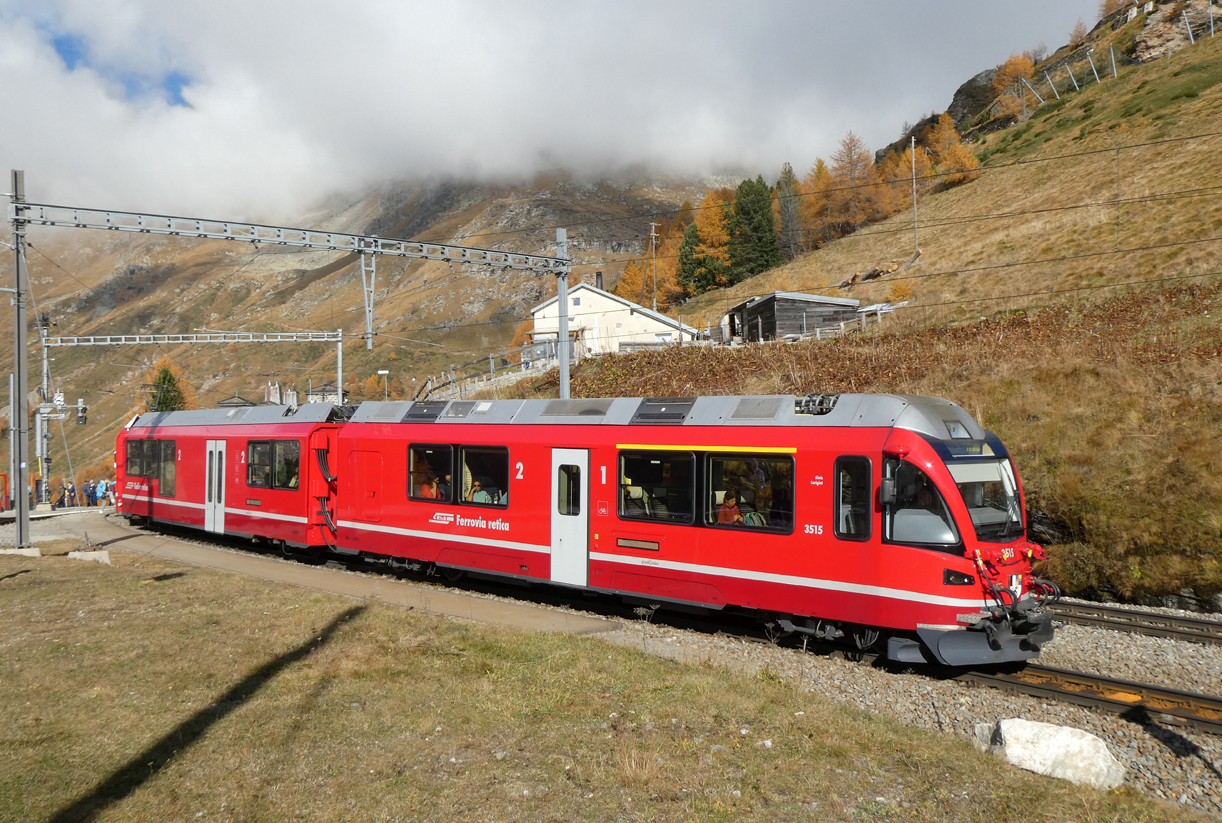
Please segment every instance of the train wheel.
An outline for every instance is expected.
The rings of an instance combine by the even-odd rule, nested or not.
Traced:
[[[465,572],[461,569],[458,569],[446,567],[439,567],[440,572],[445,579],[450,582],[457,582],[465,576]]]

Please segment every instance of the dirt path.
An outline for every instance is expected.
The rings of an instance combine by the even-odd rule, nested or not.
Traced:
[[[363,599],[372,598],[390,605],[479,622],[503,625],[526,631],[540,631],[582,635],[616,631],[622,627],[618,622],[568,613],[524,604],[487,599],[396,580],[352,574],[178,541],[168,537],[131,531],[106,520],[99,512],[42,520],[33,528],[37,537],[43,537],[41,530],[53,531],[56,539],[69,535],[83,539],[86,531],[93,549],[149,556],[217,571],[234,573],[278,583]]]

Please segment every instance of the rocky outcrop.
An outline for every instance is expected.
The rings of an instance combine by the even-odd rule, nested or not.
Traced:
[[[992,85],[997,71],[991,68],[977,74],[959,87],[952,98],[948,111],[954,123],[962,132],[965,122],[983,110],[993,100]]]
[[[988,69],[976,75],[960,86],[954,95],[947,111],[960,132],[965,132],[967,122],[985,108],[993,100],[991,88],[996,73],[996,69]],[[920,139],[921,134],[935,125],[940,115],[936,113],[923,119],[910,129],[897,141],[882,148],[875,153],[875,164],[881,164],[888,154],[894,151],[902,152],[908,148],[911,137],[915,135]]]
[[[1140,64],[1162,58],[1188,47],[1191,43],[1185,23],[1185,16],[1195,38],[1209,35],[1210,15],[1209,0],[1187,0],[1187,2],[1161,3],[1148,15],[1145,26],[1136,38],[1134,57]],[[1222,21],[1215,20],[1215,26]]]

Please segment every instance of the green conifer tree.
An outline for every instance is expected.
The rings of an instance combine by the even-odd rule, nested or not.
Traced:
[[[150,395],[148,403],[149,411],[157,412],[182,410],[186,408],[185,397],[178,380],[169,366],[163,366],[158,372],[150,388]]]
[[[782,263],[782,258],[777,239],[776,225],[772,204],[772,192],[761,176],[754,180],[745,180],[737,187],[729,222],[730,284],[736,283],[747,277],[759,274]]]
[[[788,260],[794,259],[803,249],[803,226],[802,199],[799,181],[790,164],[786,161],[783,165],[782,171],[775,188],[780,218],[780,228],[778,238],[778,243],[783,257]]]
[[[696,273],[698,266],[695,257],[695,250],[700,241],[699,235],[695,222],[687,224],[678,252],[677,279],[687,295],[694,295],[699,293],[696,286]]]

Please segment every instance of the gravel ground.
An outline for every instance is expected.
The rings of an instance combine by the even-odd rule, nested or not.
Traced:
[[[1126,782],[1159,798],[1181,802],[1216,815],[1222,815],[1222,738],[1152,723],[1145,725],[1083,708],[910,673],[894,673],[869,665],[731,637],[684,630],[641,620],[626,625],[620,631],[598,635],[606,640],[685,662],[708,663],[750,673],[768,670],[807,692],[897,719],[902,723],[974,739],[975,724],[1017,717],[1079,728],[1101,737],[1127,769]],[[1040,658],[1047,665],[1212,694],[1222,694],[1222,648],[1080,626],[1061,627]],[[73,538],[56,519],[32,522],[31,530],[36,541]],[[12,544],[13,525],[0,526],[0,545]]]

